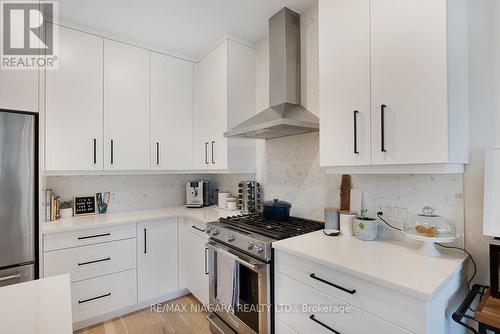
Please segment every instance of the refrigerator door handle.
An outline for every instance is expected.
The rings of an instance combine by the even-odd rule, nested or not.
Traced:
[[[0,278],[0,282],[3,282],[9,280],[17,279],[21,278],[21,273],[18,273],[18,274],[2,277]]]

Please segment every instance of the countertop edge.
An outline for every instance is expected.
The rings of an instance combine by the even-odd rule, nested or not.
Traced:
[[[433,292],[425,292],[407,287],[396,282],[384,280],[372,275],[357,271],[335,263],[329,262],[308,254],[285,247],[279,244],[273,246],[273,248],[288,254],[300,257],[318,264],[359,278],[379,285],[389,289],[394,290],[426,302],[432,300],[453,277],[463,269],[463,266],[466,259],[463,259],[457,269],[450,274]]]

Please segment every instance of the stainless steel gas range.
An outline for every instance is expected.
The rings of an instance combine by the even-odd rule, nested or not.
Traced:
[[[209,251],[209,268],[210,278],[209,301],[212,312],[208,316],[211,332],[216,333],[256,333],[263,334],[272,333],[274,328],[273,306],[274,302],[273,289],[273,261],[272,242],[318,230],[323,229],[325,225],[321,222],[294,217],[290,217],[284,221],[267,220],[260,212],[254,214],[234,216],[220,219],[216,222],[208,223],[206,230],[210,237],[207,247]],[[218,275],[234,269],[229,267],[226,261],[218,260],[219,256],[229,257],[235,261],[231,265],[236,267],[237,273],[234,277],[232,288],[233,297],[237,296],[231,305],[224,304],[218,296],[228,294],[219,284]]]

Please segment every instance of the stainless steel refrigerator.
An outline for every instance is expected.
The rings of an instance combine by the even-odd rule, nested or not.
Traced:
[[[37,278],[37,248],[38,244],[37,203],[38,161],[37,132],[38,121],[36,115],[27,113],[0,110],[0,286],[12,284],[30,280]]]

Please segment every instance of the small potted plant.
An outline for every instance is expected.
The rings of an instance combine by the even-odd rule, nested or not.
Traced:
[[[362,209],[360,215],[355,218],[353,223],[354,231],[355,236],[360,240],[369,241],[377,239],[378,228],[378,224],[376,219],[368,217],[366,217],[367,209]]]
[[[63,218],[68,218],[72,217],[73,213],[73,202],[71,201],[61,202],[60,215],[60,217]]]

